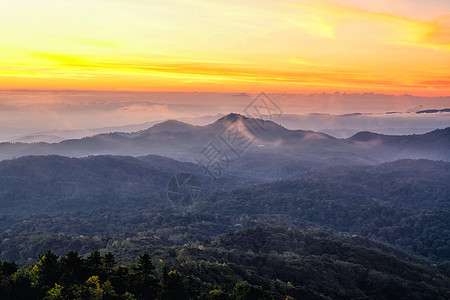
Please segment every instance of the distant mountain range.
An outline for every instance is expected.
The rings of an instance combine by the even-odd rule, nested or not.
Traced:
[[[406,158],[419,159],[419,158],[448,161],[450,157],[450,128],[435,130],[426,134],[397,136],[382,135],[370,132],[360,132],[349,138],[339,139],[319,132],[300,130],[290,130],[270,120],[253,119],[237,114],[229,114],[208,125],[202,126],[171,120],[156,124],[147,129],[130,133],[116,132],[96,135],[80,139],[65,140],[58,143],[0,143],[0,160],[30,155],[59,155],[71,157],[84,157],[90,155],[123,155],[130,156],[161,155],[188,162],[195,162],[202,158],[202,151],[211,143],[227,154],[230,163],[227,171],[239,176],[246,173],[258,177],[277,178],[295,174],[302,170],[333,165],[364,164],[372,164]],[[237,152],[230,143],[238,138],[243,139],[242,133],[247,136],[248,145]]]
[[[130,132],[143,130],[148,128],[152,126],[158,122],[145,122],[147,123],[129,125],[119,126],[114,126],[91,129],[69,130],[51,130],[32,133],[29,134],[12,137],[7,140],[12,143],[37,143],[41,142],[50,143],[58,143],[64,140],[71,139],[80,139],[86,137],[104,133],[119,132]]]
[[[58,143],[64,140],[71,139],[79,139],[99,134],[117,132],[133,132],[145,130],[158,123],[165,122],[162,120],[160,121],[156,121],[118,126],[113,126],[89,129],[55,130],[50,130],[30,133],[7,138],[2,138],[3,142],[22,143],[36,143],[40,142],[51,143]],[[213,122],[219,118],[225,116],[222,114],[218,114],[213,116],[205,116],[197,118],[182,118],[181,121],[193,124],[208,124]]]
[[[271,120],[291,130],[300,129],[322,132],[338,138],[346,138],[360,131],[369,131],[389,135],[406,135],[427,133],[437,128],[444,128],[450,126],[450,108],[432,109],[406,112],[394,111],[383,113],[366,113],[359,112],[343,114],[326,114],[320,113],[298,114],[284,114],[271,116]],[[56,143],[68,139],[79,139],[99,134],[118,132],[135,132],[145,130],[154,125],[168,120],[162,119],[142,123],[86,129],[61,129],[34,131],[15,128],[10,131],[5,127],[0,135],[0,142],[14,142],[33,143],[37,142]],[[218,119],[224,116],[224,113],[199,117],[184,117],[177,120],[190,124],[203,126],[213,123]],[[21,132],[22,133],[11,136],[10,132]]]

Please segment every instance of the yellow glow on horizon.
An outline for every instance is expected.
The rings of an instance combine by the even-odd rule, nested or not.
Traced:
[[[218,91],[317,92],[337,90],[351,92],[381,92],[399,94],[450,95],[450,2],[430,0],[430,10],[413,0],[381,1],[369,4],[352,0],[295,1],[255,0],[246,1],[188,0],[149,1],[139,0],[45,0],[41,1],[19,0],[0,3],[0,26],[4,29],[0,33],[0,89],[67,89],[157,91]]]

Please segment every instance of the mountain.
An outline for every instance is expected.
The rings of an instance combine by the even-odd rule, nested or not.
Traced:
[[[426,158],[438,160],[444,160],[448,161],[450,157],[450,127],[443,129],[438,129],[424,134],[418,135],[391,136],[367,132],[360,132],[345,140],[365,153],[382,160],[394,160],[404,158]]]
[[[82,214],[89,208],[94,209],[134,209],[134,205],[138,207],[160,202],[162,187],[171,179],[171,174],[161,169],[152,167],[135,158],[102,156],[82,158],[71,158],[56,156],[30,156],[0,163],[0,192],[1,212],[19,216],[26,216],[32,214],[44,214],[51,215],[67,213]]]
[[[134,132],[146,129],[158,122],[147,122],[140,124],[134,124],[119,126],[114,126],[98,128],[86,129],[49,130],[37,132],[32,132],[18,136],[7,138],[0,138],[3,140],[13,143],[21,142],[26,143],[39,143],[37,142],[55,143],[59,142],[63,140],[72,139],[78,139],[99,134],[115,132]],[[51,138],[56,137],[58,138]]]
[[[390,136],[366,132],[361,132],[347,139],[338,139],[319,132],[300,130],[290,130],[272,121],[248,118],[238,114],[229,114],[208,125],[198,126],[172,120],[159,123],[145,130],[129,133],[115,133],[101,134],[81,139],[66,140],[56,144],[40,143],[0,143],[0,160],[30,155],[60,155],[72,157],[82,157],[90,155],[121,155],[138,157],[151,154],[160,155],[187,162],[195,162],[203,158],[202,154],[207,147],[213,145],[220,151],[224,152],[228,158],[228,171],[234,176],[248,175],[251,171],[255,171],[252,177],[263,179],[274,179],[285,178],[313,168],[336,165],[373,164],[404,158],[420,158],[449,161],[450,155],[450,128],[436,130],[425,134],[401,136]]]
[[[359,166],[335,167],[307,172],[294,178],[232,191],[227,193],[215,193],[195,204],[195,211],[206,213],[216,213],[231,218],[232,222],[245,226],[256,224],[291,226],[299,227],[316,226],[329,228],[341,232],[363,235],[389,243],[397,247],[418,253],[433,259],[444,260],[450,259],[449,253],[450,229],[450,164],[446,162],[439,162],[420,160],[405,160],[373,166]]]
[[[204,127],[172,120],[160,123],[141,131],[126,133],[116,132],[52,144],[1,143],[0,150],[2,158],[16,156],[20,158],[0,161],[0,229],[0,258],[25,261],[50,248],[61,254],[72,249],[84,253],[106,247],[118,239],[151,236],[154,243],[179,245],[209,241],[218,235],[256,226],[288,226],[299,229],[313,227],[327,228],[337,232],[367,236],[436,261],[449,261],[450,222],[449,152],[450,128],[440,129],[422,135],[394,136],[363,132],[342,140],[322,133],[303,130],[290,130],[270,120],[253,119],[237,114],[229,114]],[[221,154],[223,172],[216,178],[211,177],[204,161]],[[193,177],[193,185],[185,184]]]
[[[403,111],[396,111],[364,113],[350,113],[339,115],[316,113],[312,113],[299,115],[293,114],[284,114],[280,116],[273,116],[273,121],[290,129],[304,129],[322,132],[340,138],[347,138],[360,131],[369,131],[382,134],[393,135],[403,135],[422,134],[433,130],[437,128],[444,128],[450,126],[450,115],[443,110],[438,110],[434,113],[416,113],[418,107],[410,109],[410,112]]]
[[[38,135],[31,135],[23,136],[19,138],[16,138],[10,141],[12,143],[35,143],[39,142],[54,143],[58,143],[64,140],[65,140],[65,138],[58,136],[54,135],[36,134]]]
[[[174,174],[181,172],[189,172],[195,174],[199,174],[203,173],[203,169],[195,163],[177,161],[177,160],[162,156],[156,155],[148,155],[146,156],[138,157],[139,160],[153,167],[162,168],[168,170],[174,171]]]
[[[50,247],[61,254],[72,249],[84,253],[106,246],[111,240],[119,237],[154,236],[162,243],[182,244],[210,240],[216,235],[254,226],[290,226],[296,228],[320,227],[377,239],[437,261],[449,261],[450,203],[450,163],[424,160],[405,160],[370,166],[343,166],[310,170],[289,179],[270,182],[229,175],[212,181],[198,165],[174,160],[170,158],[151,155],[143,157],[97,156],[82,158],[71,158],[56,156],[31,156],[0,162],[0,227],[4,228],[0,239],[8,242],[0,244],[0,259],[11,259],[22,261],[35,256]],[[179,206],[168,194],[170,183],[176,174],[194,174],[200,182],[201,194],[188,206]]]
[[[41,142],[50,143],[57,143],[69,139],[81,139],[85,137],[93,136],[99,134],[118,132],[126,133],[143,131],[158,123],[164,122],[167,120],[163,120],[159,121],[154,121],[137,124],[133,124],[117,126],[113,126],[87,129],[49,130],[37,132],[31,132],[13,137],[5,138],[7,137],[0,138],[0,141],[4,142],[19,143],[37,143]],[[223,114],[219,114],[212,116],[206,116],[195,118],[182,118],[180,120],[186,123],[202,125],[209,124],[224,116]]]
[[[29,156],[0,162],[0,214],[8,214],[20,217],[41,214],[50,216],[73,215],[81,216],[86,214],[88,210],[101,210],[108,212],[120,210],[124,212],[134,212],[142,210],[159,212],[170,208],[171,204],[167,199],[167,186],[172,177],[180,173],[194,174],[205,193],[217,190],[224,190],[256,183],[259,181],[238,177],[228,176],[215,181],[204,175],[203,169],[197,165],[191,163],[181,162],[165,157],[153,155],[138,158],[121,156],[91,156],[83,158],[71,158],[54,156]]]

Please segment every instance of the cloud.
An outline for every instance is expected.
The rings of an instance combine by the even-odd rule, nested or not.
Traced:
[[[425,39],[431,45],[444,46],[448,50],[450,50],[450,15],[446,15],[438,18],[427,23],[431,28]]]
[[[0,36],[2,43],[0,51],[0,81],[3,88],[103,90],[252,92],[264,90],[270,92],[305,92],[335,89],[352,92],[368,91],[447,95],[450,90],[445,84],[439,84],[442,76],[449,76],[450,47],[450,16],[434,12],[420,13],[425,5],[415,1],[302,0],[262,1],[171,0],[151,3],[139,0],[91,1],[81,0],[67,5],[44,0],[38,4],[27,1],[36,12],[22,11],[19,5],[10,2],[0,13],[0,27],[15,28],[14,32],[3,31]],[[434,1],[433,8],[448,8],[448,2]]]

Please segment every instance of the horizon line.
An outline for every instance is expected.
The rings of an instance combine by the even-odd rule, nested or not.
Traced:
[[[159,93],[198,94],[222,94],[227,95],[242,96],[263,93],[273,95],[369,95],[392,96],[398,97],[405,96],[413,97],[434,98],[446,98],[450,97],[450,95],[441,95],[437,96],[429,95],[421,95],[404,93],[400,94],[393,93],[391,94],[372,92],[344,92],[340,91],[330,92],[323,92],[305,93],[299,92],[295,93],[279,92],[266,92],[262,91],[256,92],[251,91],[247,92],[239,91],[241,92],[201,91],[164,91],[152,90],[144,91],[122,90],[99,90],[55,89],[0,89],[0,92],[77,92],[84,93],[88,92],[103,93],[137,93],[135,94],[144,93]]]

